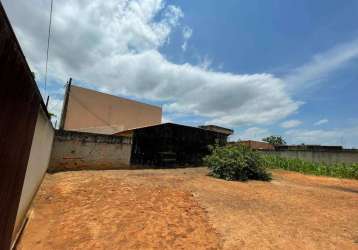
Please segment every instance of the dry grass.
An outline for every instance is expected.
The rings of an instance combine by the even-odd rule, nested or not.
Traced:
[[[286,171],[274,171],[272,183],[253,181],[245,183],[224,181],[206,176],[206,168],[194,169],[106,171],[90,171],[68,172],[47,175],[36,199],[33,214],[22,236],[18,249],[205,249],[285,249],[289,247],[293,249],[358,249],[358,181],[324,177],[308,176]]]

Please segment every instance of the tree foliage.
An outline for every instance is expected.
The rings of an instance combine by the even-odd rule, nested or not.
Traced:
[[[267,181],[271,179],[271,174],[266,171],[265,164],[264,160],[258,152],[253,151],[247,147],[242,145],[238,146],[229,145],[222,147],[212,147],[212,153],[204,158],[204,162],[208,167],[210,171],[210,175],[219,178],[227,180],[236,180],[245,181],[249,179],[262,180]]]
[[[261,140],[269,143],[273,145],[285,145],[286,143],[285,139],[281,136],[271,136],[264,138]]]

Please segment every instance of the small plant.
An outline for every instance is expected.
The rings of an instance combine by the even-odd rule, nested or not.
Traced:
[[[265,164],[267,168],[279,168],[291,171],[316,175],[330,176],[334,177],[345,178],[358,179],[358,164],[346,164],[342,163],[328,164],[324,163],[310,162],[299,159],[291,159],[285,158],[278,156],[264,156]]]
[[[271,179],[271,174],[266,171],[265,164],[264,160],[259,153],[253,151],[244,145],[236,146],[229,145],[229,146],[220,147],[216,146],[211,148],[211,154],[205,157],[204,158],[204,162],[208,167],[210,171],[210,175],[219,178],[227,180],[236,180],[245,181],[250,179],[267,181]]]

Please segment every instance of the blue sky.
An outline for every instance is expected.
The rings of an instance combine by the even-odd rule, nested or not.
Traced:
[[[204,6],[201,1],[173,1],[184,10],[186,24],[195,30],[195,34],[190,41],[187,51],[183,54],[180,48],[180,37],[174,42],[165,47],[161,51],[174,61],[180,63],[186,61],[196,63],[200,56],[208,57],[212,63],[212,67],[228,72],[245,73],[265,72],[284,77],[293,69],[302,65],[309,61],[317,54],[323,53],[341,44],[349,42],[358,38],[358,20],[357,16],[358,6],[358,1],[235,1],[216,2],[208,0]],[[296,97],[305,102],[297,113],[291,115],[286,118],[299,120],[303,123],[299,127],[303,129],[317,129],[314,123],[320,120],[329,120],[319,128],[330,129],[337,129],[355,126],[357,121],[358,91],[358,60],[353,60],[325,77],[318,85],[295,93]],[[264,127],[276,134],[284,134],[284,129],[274,124]],[[349,139],[341,135],[336,144]],[[245,126],[236,130],[247,129]]]
[[[53,111],[59,113],[64,82],[71,75],[77,84],[163,106],[164,120],[193,125],[213,123],[236,129],[232,139],[258,139],[271,134],[282,135],[291,143],[342,144],[347,147],[358,147],[358,118],[356,110],[358,105],[358,1],[307,1],[240,0],[212,1],[133,1],[111,0],[105,3],[99,1],[63,1],[54,5],[54,22],[50,58],[48,92],[53,100]],[[50,1],[33,0],[22,3],[6,0],[4,3],[29,63],[36,73],[39,85],[43,86],[43,68],[44,61],[43,53],[46,43],[46,18]],[[37,6],[31,14],[32,25],[23,18],[23,9],[30,9]]]

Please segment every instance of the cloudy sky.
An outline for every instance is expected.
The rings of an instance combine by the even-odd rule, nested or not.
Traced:
[[[75,84],[122,96],[163,106],[164,114],[163,120],[192,125],[215,124],[235,129],[235,135],[230,139],[260,139],[271,134],[284,136],[289,143],[343,144],[347,147],[358,147],[358,1],[304,0],[276,0],[176,1],[154,0],[54,0],[52,35],[50,51],[47,90],[44,89],[44,77],[50,0],[1,0],[8,15],[31,68],[35,72],[38,85],[43,94],[51,97],[50,110],[60,116],[65,81],[72,76]]]

